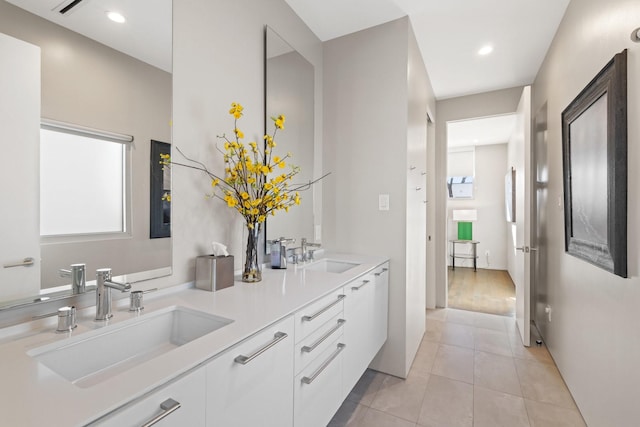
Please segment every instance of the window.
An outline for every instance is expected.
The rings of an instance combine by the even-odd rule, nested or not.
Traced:
[[[40,156],[40,236],[85,235],[111,233],[123,233],[127,231],[127,167],[128,145],[125,141],[131,141],[132,137],[91,130],[71,125],[60,126],[58,122],[43,122],[41,129]]]

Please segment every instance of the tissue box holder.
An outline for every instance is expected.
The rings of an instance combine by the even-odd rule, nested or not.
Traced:
[[[205,255],[196,257],[196,277],[195,284],[196,288],[209,291],[214,291],[233,286],[234,282],[234,256],[225,256]]]

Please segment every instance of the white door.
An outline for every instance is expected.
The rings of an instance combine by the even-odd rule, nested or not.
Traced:
[[[536,254],[531,252],[531,210],[532,206],[531,199],[532,189],[531,120],[531,89],[528,85],[524,89],[518,106],[516,126],[513,137],[514,152],[512,158],[516,172],[516,222],[511,231],[515,246],[513,247],[514,261],[512,276],[516,289],[516,323],[524,345],[530,346],[531,296],[531,256]]]
[[[18,299],[38,294],[40,287],[39,202],[39,150],[40,112],[40,48],[4,34],[0,33],[0,55],[6,60],[0,61],[0,127],[2,134],[3,154],[4,160],[0,172],[0,181],[2,185],[2,200],[0,204],[0,235],[2,239],[0,246],[0,300]],[[21,265],[25,259],[33,259],[33,264]]]

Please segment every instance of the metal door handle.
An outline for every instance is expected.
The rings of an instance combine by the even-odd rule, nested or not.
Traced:
[[[344,298],[345,298],[345,295],[338,295],[337,300],[331,303],[322,309],[312,315],[306,315],[302,317],[303,322],[304,321],[311,321],[313,320],[337,304]]]
[[[234,362],[245,365],[260,355],[274,346],[278,343],[286,338],[288,334],[281,332],[276,332],[274,335],[274,339],[250,355],[249,356],[241,355],[237,356],[234,360]]]
[[[35,261],[33,257],[26,257],[28,258],[24,258],[21,262],[7,264],[3,265],[3,269],[4,268],[22,267],[20,266],[28,267],[34,265]]]
[[[364,286],[370,282],[369,280],[363,280],[362,284],[359,286],[355,286],[351,287],[352,290],[357,291]]]
[[[339,329],[347,321],[344,319],[337,319],[337,325],[335,326],[310,346],[303,346],[300,351],[309,353],[316,349],[319,345]]]
[[[346,346],[346,345],[340,342],[337,346],[337,350],[333,352],[329,358],[309,377],[306,376],[301,379],[302,383],[311,384],[329,365],[340,353]]]
[[[515,249],[523,252],[524,253],[529,253],[530,249],[528,246],[525,246],[521,247],[516,247]]]
[[[142,427],[150,427],[154,425],[174,412],[181,407],[181,403],[178,402],[170,398],[161,403],[160,408],[164,411],[142,425]]]

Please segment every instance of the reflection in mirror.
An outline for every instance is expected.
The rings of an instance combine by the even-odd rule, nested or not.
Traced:
[[[314,181],[314,67],[274,31],[267,26],[265,39],[266,43],[265,65],[266,129],[269,133],[273,123],[271,119],[283,113],[286,117],[285,130],[278,132],[276,139],[279,150],[284,153],[290,152],[292,156],[291,163],[300,167],[301,171],[296,177],[296,184]],[[314,187],[301,194],[301,204],[292,208],[290,212],[268,217],[266,240],[271,240],[283,237],[299,239],[305,237],[312,241],[314,236],[314,218],[313,214]]]
[[[87,281],[93,280],[96,268],[111,267],[116,275],[126,274],[130,280],[147,279],[171,273],[171,239],[150,239],[150,161],[151,140],[171,141],[171,0],[144,0],[122,3],[122,8],[131,7],[131,19],[120,27],[113,23],[101,23],[106,14],[98,2],[83,2],[70,13],[61,16],[58,9],[59,0],[0,0],[0,35],[17,42],[20,50],[36,50],[35,70],[24,69],[10,74],[18,80],[27,75],[36,75],[31,86],[36,91],[37,108],[28,110],[30,117],[12,117],[11,121],[28,124],[21,131],[1,141],[5,152],[17,153],[13,148],[29,142],[33,146],[12,159],[11,176],[2,175],[6,184],[18,188],[21,174],[36,177],[35,185],[22,184],[7,208],[8,225],[18,229],[28,220],[30,229],[36,229],[36,235],[16,234],[0,243],[0,264],[4,265],[32,256],[36,262],[30,267],[0,268],[0,307],[36,300],[41,294],[63,296],[70,294],[70,279],[59,275],[59,271],[77,263],[86,263]],[[56,161],[51,156],[39,153],[39,135],[41,118],[83,127],[133,136],[133,142],[126,145],[129,159],[124,165],[131,180],[124,184],[123,203],[126,208],[121,233],[73,235],[62,234],[39,236],[38,188],[39,164]],[[64,200],[81,199],[70,215],[82,218],[111,207],[103,202],[100,190],[79,197],[74,188],[67,188],[60,197]],[[3,85],[0,95],[0,111],[18,111],[7,95],[11,85]],[[27,193],[36,195],[28,208],[17,206]],[[83,173],[68,167],[67,171],[77,183],[83,180]],[[28,250],[17,249],[23,240],[35,241],[35,245]],[[150,25],[149,29],[132,28],[130,23],[144,22]],[[134,41],[131,33],[142,33],[144,41]],[[3,58],[14,58],[15,52],[1,51]],[[139,46],[144,56],[127,49]],[[97,30],[93,35],[80,35],[87,30]],[[94,157],[91,161],[97,164],[104,159]],[[151,47],[146,42],[161,42]],[[35,132],[35,138],[25,138]]]

